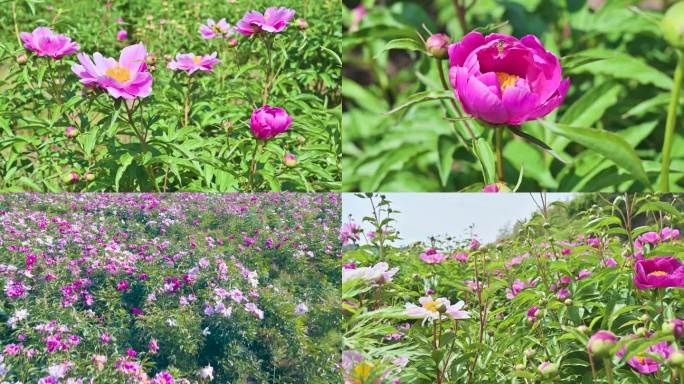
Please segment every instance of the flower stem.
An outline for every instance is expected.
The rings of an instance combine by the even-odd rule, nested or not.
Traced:
[[[678,54],[678,63],[675,71],[673,88],[671,94],[671,98],[668,110],[665,132],[665,137],[663,147],[663,157],[661,165],[660,182],[660,192],[669,192],[669,177],[670,159],[676,120],[677,107],[684,76],[684,52],[679,51]]]
[[[503,137],[503,133],[504,127],[495,127],[495,136],[496,158],[496,174],[498,182],[504,182],[503,160],[502,149]]]
[[[124,100],[124,105],[127,113],[129,125],[130,125],[141,144],[143,152],[147,152],[148,148],[146,139],[146,135],[142,134],[137,128],[134,121],[133,114],[133,109],[129,108],[128,104]],[[143,167],[147,173],[149,178],[150,178],[156,193],[160,192],[159,186],[158,186],[155,173],[153,167],[149,167],[143,164]],[[139,102],[142,103],[142,101]]]
[[[613,372],[611,363],[609,359],[605,358],[604,361],[604,366],[606,370],[607,376],[608,384],[612,384],[614,383]]]
[[[268,64],[266,70],[266,79],[263,90],[262,97],[262,104],[266,104],[269,96],[273,73],[272,64],[272,41],[270,37],[264,37],[264,42],[267,48],[267,52]]]
[[[190,103],[190,98],[192,90],[192,77],[188,75],[187,88],[186,96],[185,100],[184,119],[184,127],[187,127],[189,123]]]
[[[257,158],[257,153],[259,146],[259,142],[258,139],[255,143],[254,150],[252,154],[252,158],[250,166],[249,179],[249,186],[251,191],[254,192],[256,191],[254,185],[253,186],[254,177],[256,173],[257,165],[256,156]]]

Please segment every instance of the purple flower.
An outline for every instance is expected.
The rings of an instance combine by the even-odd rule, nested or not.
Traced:
[[[420,259],[424,262],[430,264],[438,264],[443,262],[448,259],[448,256],[438,252],[438,251],[433,248],[429,248],[429,249],[420,255]]]
[[[504,124],[519,125],[526,121],[538,119],[550,113],[562,103],[569,87],[569,79],[562,79],[560,62],[554,54],[546,50],[536,36],[528,35],[519,40],[511,36],[499,34],[492,34],[485,36],[478,32],[470,32],[459,42],[449,47],[450,67],[450,80],[465,111],[472,116],[493,124]]]
[[[636,262],[635,267],[634,282],[637,287],[641,289],[672,287],[684,287],[684,265],[677,259],[673,257],[655,257],[653,258],[640,260]]]
[[[635,355],[626,363],[642,374],[650,374],[656,372],[658,369],[660,364],[654,359],[640,355]],[[674,350],[669,346],[667,341],[663,341],[647,348],[645,352],[662,355],[663,359],[667,359]],[[623,348],[615,355],[618,357],[623,357],[625,353],[625,348]]]
[[[612,268],[617,266],[618,264],[614,258],[609,258],[605,260],[604,263],[606,266],[607,267]]]
[[[280,32],[286,28],[288,23],[295,15],[295,11],[284,7],[268,7],[263,15],[259,12],[255,11],[247,12],[241,20],[236,25],[236,31],[243,35],[248,36],[258,33],[262,31],[272,33],[276,33]]]
[[[127,39],[128,35],[127,31],[123,29],[122,29],[117,32],[116,39],[120,41]]]
[[[585,278],[591,276],[592,272],[586,269],[582,269],[579,273],[577,277],[577,280],[580,280]]]
[[[284,109],[276,107],[272,107],[268,105],[264,105],[263,107],[252,112],[250,124],[252,133],[258,140],[268,140],[278,135],[287,131],[293,120]]]
[[[492,184],[486,185],[481,191],[481,192],[490,193],[495,193],[500,192],[500,188],[499,188],[498,184],[494,183]]]
[[[24,48],[31,50],[39,56],[48,56],[54,59],[59,59],[66,55],[72,54],[79,50],[79,45],[71,41],[71,39],[64,35],[57,35],[53,33],[53,31],[45,27],[37,27],[32,33],[24,32],[20,33],[20,37],[24,44]]]
[[[538,306],[533,306],[528,309],[527,314],[528,319],[530,322],[534,322],[538,320],[536,316],[538,313],[540,309]]]

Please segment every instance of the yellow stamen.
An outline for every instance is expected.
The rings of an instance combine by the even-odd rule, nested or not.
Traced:
[[[221,33],[223,32],[219,26],[218,25],[214,25],[212,28],[212,31],[216,33]]]
[[[648,276],[663,276],[668,275],[668,273],[663,271],[655,271],[650,273],[649,272]]]
[[[441,303],[437,301],[427,301],[422,304],[423,308],[431,312],[439,312],[438,309],[438,307]]]
[[[635,357],[640,364],[644,364],[645,362],[645,361],[644,357],[640,356],[635,356]]]
[[[358,384],[362,384],[366,382],[370,376],[372,371],[374,367],[373,364],[366,362],[362,362],[354,367],[352,374],[352,379],[353,383]]]
[[[113,67],[106,70],[105,73],[108,77],[112,78],[119,83],[125,83],[131,79],[131,74],[128,68],[122,67],[116,66],[118,67]]]
[[[501,72],[496,72],[497,79],[499,83],[500,87],[502,91],[509,87],[514,86],[519,78],[518,76],[507,74],[509,73]]]
[[[193,60],[195,64],[199,64],[201,60],[201,57],[197,56],[195,56],[194,55]]]

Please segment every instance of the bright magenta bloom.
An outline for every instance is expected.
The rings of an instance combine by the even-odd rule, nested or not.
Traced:
[[[677,259],[673,257],[655,257],[653,258],[640,260],[636,262],[635,267],[634,283],[639,289],[673,287],[684,287],[684,265]]]
[[[560,62],[554,54],[545,50],[540,41],[534,35],[528,35],[519,40],[511,36],[499,34],[491,34],[486,37],[478,32],[470,32],[459,42],[449,47],[450,68],[450,80],[466,113],[476,118],[494,124],[519,125],[526,121],[543,117],[558,107],[565,98],[569,85],[569,79],[562,79]]]
[[[236,25],[236,31],[243,35],[249,36],[263,31],[273,33],[280,32],[286,28],[288,23],[295,15],[295,11],[284,7],[268,7],[263,15],[259,12],[255,11],[247,12],[241,20]]]
[[[439,252],[433,248],[430,248],[420,255],[420,259],[424,262],[430,264],[438,264],[443,262],[447,260],[448,256],[443,254]]]
[[[106,90],[112,97],[117,98],[121,97],[130,100],[140,97],[146,97],[151,93],[152,77],[147,70],[146,60],[147,52],[145,46],[141,43],[124,48],[121,53],[118,62],[112,58],[105,58],[97,51],[93,56],[94,64],[88,55],[82,53],[77,56],[81,65],[76,64],[72,66],[72,71],[81,78],[81,82],[87,87],[99,87]]]
[[[59,59],[66,55],[72,54],[79,50],[79,46],[68,37],[64,35],[58,35],[53,33],[53,31],[46,27],[39,27],[30,33],[21,31],[20,36],[25,48],[31,50],[39,56],[48,56],[54,59]]]
[[[220,60],[216,59],[217,53],[213,52],[211,55],[197,56],[191,53],[185,54],[177,54],[175,60],[170,62],[167,66],[168,69],[187,71],[189,76],[196,71],[212,71],[214,65],[220,63]]]
[[[263,107],[256,110],[252,113],[250,125],[252,132],[257,139],[262,140],[267,140],[287,131],[293,120],[284,109],[265,105]]]
[[[654,359],[640,355],[635,355],[626,363],[642,374],[650,374],[656,372],[661,364]],[[674,350],[669,346],[667,341],[663,341],[647,348],[645,352],[662,355],[663,359],[667,359]],[[615,355],[620,358],[625,355],[625,348],[623,348]]]

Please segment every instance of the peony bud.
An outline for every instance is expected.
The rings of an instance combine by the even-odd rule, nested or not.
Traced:
[[[127,31],[122,29],[117,32],[116,39],[120,41],[127,39],[128,35]]]
[[[684,369],[684,352],[680,351],[674,351],[670,356],[668,362],[669,360],[670,365],[676,367]]]
[[[272,107],[268,105],[264,105],[263,107],[253,111],[251,118],[250,125],[253,135],[259,140],[268,140],[278,135],[287,131],[292,121],[292,117],[288,115],[286,111],[282,108]]]
[[[426,49],[429,54],[436,58],[441,60],[447,58],[448,56],[449,36],[440,33],[431,35],[426,42]]]
[[[678,2],[671,6],[665,14],[661,22],[660,27],[663,34],[668,43],[677,48],[684,49],[684,2]]]
[[[617,338],[612,332],[608,331],[600,330],[590,337],[587,347],[590,354],[599,357],[604,357],[609,355],[610,351],[617,342]]]
[[[71,139],[72,139],[78,136],[80,132],[79,131],[78,129],[72,126],[70,126],[66,128],[65,132],[65,136]]]
[[[299,29],[304,30],[308,28],[308,23],[305,19],[301,18],[299,18],[298,20],[297,18],[296,24]]]
[[[290,153],[286,153],[284,156],[283,161],[286,167],[293,168],[297,166],[298,162],[298,161],[295,155]]]
[[[24,64],[28,61],[28,57],[26,54],[22,53],[16,57],[16,60],[18,64]]]
[[[62,181],[66,184],[70,184],[78,182],[80,178],[77,172],[71,172],[69,173],[64,175],[62,179]]]
[[[85,177],[86,181],[91,182],[95,180],[95,175],[92,173],[89,172],[85,174]]]
[[[554,364],[547,361],[541,363],[538,367],[538,369],[541,374],[543,378],[550,378],[555,377],[558,373],[558,366],[555,364]]]

